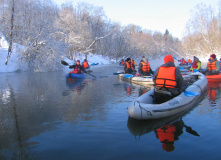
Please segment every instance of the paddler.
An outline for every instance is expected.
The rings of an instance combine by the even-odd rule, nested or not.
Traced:
[[[77,60],[76,64],[69,67],[70,69],[74,68],[75,69],[71,72],[70,73],[78,74],[87,73],[83,65],[80,64],[80,60]]]
[[[203,70],[203,74],[208,75],[219,75],[220,67],[220,62],[216,59],[216,55],[215,54],[211,54],[213,55],[210,55],[210,57],[208,61],[209,61],[205,70],[204,72]]]
[[[177,69],[175,66],[173,57],[171,55],[167,55],[164,59],[164,64],[158,68],[156,70],[153,76],[153,80],[155,85],[154,90],[154,96],[153,96],[155,105],[156,104],[159,104],[167,101],[177,96],[182,92],[184,84],[184,81],[180,71],[178,67]]]

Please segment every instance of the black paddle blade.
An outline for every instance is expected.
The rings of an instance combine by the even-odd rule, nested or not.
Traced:
[[[66,65],[70,65],[68,63],[62,60],[61,61],[62,64],[68,66]]]
[[[190,127],[189,127],[185,125],[184,125],[186,128],[186,132],[187,132],[195,136],[200,136],[197,132]]]

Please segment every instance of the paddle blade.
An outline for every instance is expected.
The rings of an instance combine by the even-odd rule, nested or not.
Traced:
[[[184,91],[185,96],[190,97],[200,95],[200,93],[188,91]]]
[[[183,126],[186,127],[186,132],[187,132],[195,136],[200,136],[197,132],[190,127],[189,127],[185,125]]]
[[[66,65],[70,65],[68,63],[62,60],[61,61],[62,64],[68,66]]]
[[[124,78],[131,78],[135,76],[132,75],[125,75]]]

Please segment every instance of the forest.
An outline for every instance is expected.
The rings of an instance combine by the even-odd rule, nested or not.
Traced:
[[[115,22],[106,16],[103,8],[86,3],[79,3],[76,5],[69,3],[65,3],[60,6],[56,5],[53,1],[49,0],[0,0],[0,32],[7,40],[9,43],[8,55],[13,54],[12,47],[14,43],[24,46],[19,52],[19,61],[24,62],[28,62],[30,70],[34,70],[39,65],[43,68],[50,68],[50,70],[60,70],[59,64],[62,57],[67,57],[74,60],[78,54],[84,55],[86,59],[89,53],[101,55],[117,60],[123,57],[129,57],[134,58],[144,56],[151,58],[159,58],[169,54],[179,57],[190,57],[194,56],[205,57],[214,53],[219,54],[221,50],[221,21],[220,8],[213,8],[201,3],[194,7],[191,12],[191,17],[187,23],[185,29],[185,36],[181,39],[172,36],[173,31],[168,31],[166,28],[164,33],[143,29],[135,24],[131,24],[123,27],[119,22]]]

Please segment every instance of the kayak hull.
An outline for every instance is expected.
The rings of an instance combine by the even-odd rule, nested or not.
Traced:
[[[164,103],[160,104],[153,104],[153,99],[152,97],[154,93],[154,89],[153,89],[139,97],[134,101],[131,103],[127,110],[128,113],[130,117],[136,119],[141,120],[154,119],[158,119],[171,116],[179,113],[183,111],[191,108],[197,103],[198,103],[201,96],[204,90],[206,89],[208,82],[207,78],[201,73],[198,72],[193,74],[184,76],[184,78],[190,76],[195,76],[199,79],[196,81],[185,90],[188,92],[197,93],[201,95],[189,96],[188,96],[183,92],[178,96]]]
[[[209,81],[221,81],[221,73],[218,74],[220,75],[206,75],[206,77],[208,80]]]
[[[118,76],[119,78],[124,80],[130,82],[137,84],[141,84],[154,85],[153,80],[151,76],[147,76],[141,77],[135,76],[131,74],[118,74]]]
[[[85,73],[81,74],[68,73],[65,77],[67,78],[65,79],[84,79],[86,77]]]

